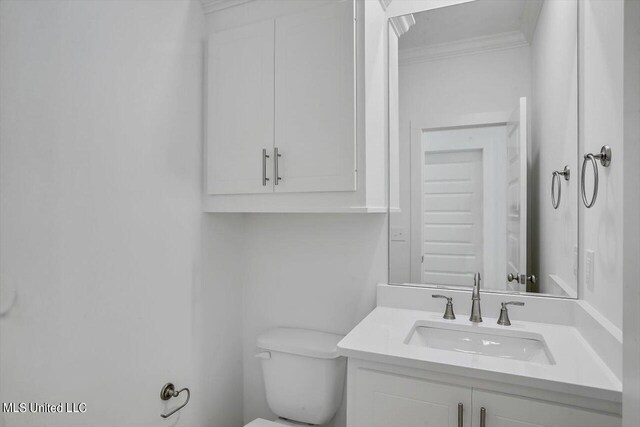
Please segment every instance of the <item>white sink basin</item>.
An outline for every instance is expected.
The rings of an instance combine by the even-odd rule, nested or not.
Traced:
[[[550,365],[556,364],[541,334],[471,325],[447,325],[436,322],[420,321],[415,324],[405,341],[405,344],[426,347],[432,349],[442,350],[524,361]]]

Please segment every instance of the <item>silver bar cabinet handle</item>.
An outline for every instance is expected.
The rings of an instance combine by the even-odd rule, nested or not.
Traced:
[[[267,168],[267,160],[270,156],[267,154],[267,150],[263,148],[262,153],[262,185],[265,186],[267,185],[267,181],[269,181],[266,170]]]
[[[483,407],[481,407],[480,412],[480,427],[486,427],[486,409]]]
[[[276,146],[274,149],[274,185],[278,185],[280,180],[282,179],[279,175],[279,158],[283,156],[279,153],[279,150]]]
[[[464,423],[463,418],[463,403],[458,403],[458,427],[463,427]]]

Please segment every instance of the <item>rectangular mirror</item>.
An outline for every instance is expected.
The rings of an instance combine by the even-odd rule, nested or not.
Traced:
[[[578,246],[578,8],[577,0],[477,0],[390,19],[389,40],[390,176],[389,283],[458,288],[472,286],[474,272],[482,273],[482,290],[502,292],[525,292],[577,298]]]

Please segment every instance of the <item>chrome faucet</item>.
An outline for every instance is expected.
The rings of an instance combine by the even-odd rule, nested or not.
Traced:
[[[508,313],[507,305],[525,306],[525,302],[512,301],[508,301],[510,302],[502,302],[501,305],[501,309],[499,317],[497,324],[505,326],[510,326],[511,324]]]
[[[443,295],[432,295],[432,298],[442,298],[447,300],[445,311],[443,318],[449,320],[455,320],[456,318],[453,309],[452,297],[448,297]]]
[[[479,272],[474,275],[474,282],[472,294],[472,303],[471,314],[469,319],[471,322],[478,323],[482,322],[481,310],[480,303],[480,290],[481,276]]]

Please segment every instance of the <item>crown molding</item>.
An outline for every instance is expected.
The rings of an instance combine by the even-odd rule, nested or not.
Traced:
[[[404,15],[390,18],[391,24],[397,36],[399,37],[406,33],[416,22],[413,14],[407,14],[409,15]]]
[[[233,7],[253,1],[254,0],[200,0],[204,14],[214,13],[228,8]]]
[[[379,0],[380,3],[384,11],[385,9],[385,12],[391,2],[393,1],[391,0]]]
[[[518,31],[458,41],[454,42],[400,50],[399,53],[399,65],[408,65],[417,63],[433,61],[448,58],[511,49],[527,46],[530,45],[524,34]]]

